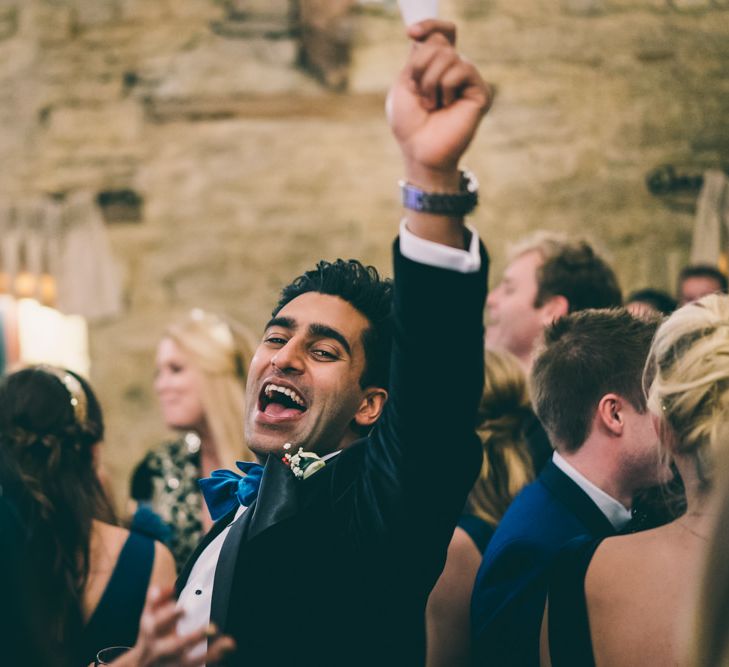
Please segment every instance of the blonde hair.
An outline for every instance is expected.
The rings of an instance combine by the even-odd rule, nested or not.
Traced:
[[[227,466],[233,466],[236,460],[255,461],[255,456],[246,445],[244,435],[245,389],[249,365],[255,349],[252,336],[242,325],[212,313],[195,308],[184,318],[168,327],[163,336],[170,339],[186,354],[190,364],[199,371],[201,382],[201,399],[207,424],[213,439],[220,462]]]
[[[653,340],[644,375],[644,386],[649,386],[647,408],[660,418],[664,427],[671,428],[677,454],[694,455],[701,485],[708,486],[711,478],[713,456],[729,434],[727,421],[729,414],[729,297],[722,295],[709,295],[674,312],[659,328]]]
[[[649,357],[644,381],[649,384],[648,407],[673,432],[676,452],[695,455],[698,472],[706,491],[712,482],[719,494],[713,534],[707,546],[694,618],[690,664],[696,667],[729,667],[729,644],[726,625],[729,614],[729,564],[726,527],[729,523],[729,448],[726,440],[729,433],[729,296],[715,294],[686,305],[673,313],[658,330]]]
[[[534,478],[534,470],[523,429],[525,419],[532,415],[525,375],[517,359],[508,352],[488,350],[486,358],[484,387],[479,407],[477,431],[481,439],[484,452],[481,472],[467,500],[468,510],[491,525],[496,526],[517,493]]]
[[[541,261],[535,272],[537,291],[533,305],[539,308],[553,297],[560,296],[566,298],[569,312],[573,312],[593,308],[603,308],[616,307],[622,305],[622,296],[616,275],[603,254],[596,250],[595,243],[585,239],[572,239],[563,234],[544,231],[537,231],[509,248],[509,262],[530,252],[537,253]]]
[[[507,260],[512,261],[518,257],[530,252],[534,252],[538,253],[542,261],[546,261],[559,255],[565,247],[569,245],[570,241],[567,235],[556,232],[544,230],[538,230],[515,242],[509,244],[507,248]]]

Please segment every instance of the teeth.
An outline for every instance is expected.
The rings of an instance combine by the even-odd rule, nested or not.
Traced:
[[[278,392],[283,394],[287,396],[298,405],[305,408],[305,404],[303,400],[297,393],[290,389],[286,387],[279,386],[271,383],[266,386],[264,391],[267,397],[270,398],[273,392]]]

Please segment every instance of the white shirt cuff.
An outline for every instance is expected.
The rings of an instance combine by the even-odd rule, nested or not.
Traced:
[[[479,237],[475,229],[466,223],[465,227],[472,234],[468,250],[459,249],[434,242],[418,237],[407,229],[405,218],[400,222],[400,251],[403,256],[412,261],[431,266],[463,273],[473,273],[480,270],[481,264]]]

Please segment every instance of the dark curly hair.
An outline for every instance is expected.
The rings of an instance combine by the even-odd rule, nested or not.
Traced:
[[[103,438],[104,428],[100,405],[87,382],[73,372],[47,367],[37,367],[21,370],[4,378],[0,384],[0,446],[11,459],[27,492],[26,522],[28,535],[27,552],[40,594],[46,605],[47,637],[55,655],[70,664],[83,627],[82,601],[89,570],[91,530],[94,518],[114,522],[111,505],[96,474],[93,459],[93,446]],[[77,404],[80,400],[86,409],[80,411]]]
[[[361,387],[376,386],[385,388],[388,386],[390,355],[392,340],[392,281],[381,277],[375,267],[365,265],[354,259],[346,260],[338,259],[334,262],[320,261],[313,270],[308,271],[296,278],[282,290],[279,300],[272,313],[275,318],[284,306],[300,295],[311,292],[336,296],[347,302],[368,319],[370,326],[363,334],[362,338],[366,363],[360,382]]]

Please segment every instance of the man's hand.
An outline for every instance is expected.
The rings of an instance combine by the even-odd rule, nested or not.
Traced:
[[[118,667],[173,667],[194,667],[213,664],[229,654],[235,647],[233,640],[225,635],[209,640],[207,654],[192,650],[209,637],[208,628],[202,628],[185,635],[179,635],[176,630],[178,622],[184,612],[176,608],[172,590],[162,591],[151,587],[142,616],[137,644],[127,653],[112,663]]]
[[[408,36],[414,41],[408,61],[391,90],[388,99],[388,116],[394,134],[403,152],[407,181],[430,191],[457,191],[459,183],[458,162],[474,136],[480,121],[491,104],[491,92],[473,65],[458,55],[455,49],[455,27],[452,23],[436,20],[427,20],[408,27]]]

